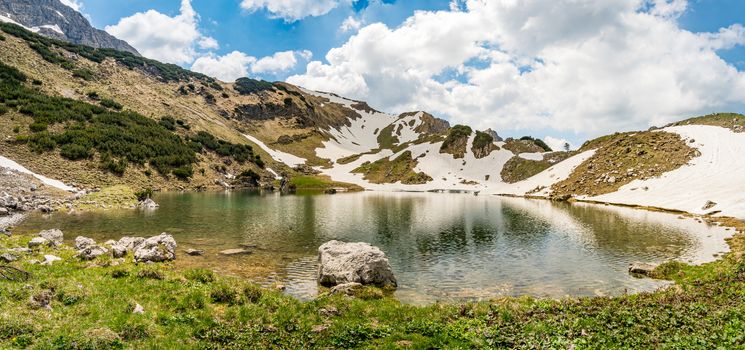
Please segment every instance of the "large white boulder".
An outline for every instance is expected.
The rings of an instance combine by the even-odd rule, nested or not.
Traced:
[[[378,248],[363,242],[348,243],[333,240],[319,246],[319,261],[318,282],[324,286],[332,286],[354,282],[366,285],[396,287],[397,283],[388,260],[383,252]]]
[[[160,235],[148,238],[135,247],[134,256],[136,262],[159,262],[175,260],[176,256],[175,254],[177,245],[176,242],[172,236],[166,233],[161,233]]]

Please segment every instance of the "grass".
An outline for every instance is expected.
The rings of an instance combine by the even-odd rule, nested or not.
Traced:
[[[135,192],[131,187],[124,185],[116,185],[114,186],[104,188],[97,192],[93,192],[85,195],[74,203],[76,209],[83,210],[87,210],[103,208],[108,209],[121,209],[132,208],[136,206],[138,202],[138,198]]]
[[[317,175],[314,176],[310,175],[298,175],[290,178],[290,183],[295,185],[297,189],[309,189],[313,190],[317,189],[320,190],[332,188],[345,188],[351,191],[363,190],[358,186],[351,184],[333,181],[326,177]]]
[[[717,113],[688,119],[668,125],[669,126],[696,125],[705,125],[725,127],[735,132],[741,132],[745,131],[745,115],[734,113]]]
[[[507,298],[481,302],[438,304],[421,307],[402,304],[373,288],[364,289],[356,298],[323,294],[314,300],[302,302],[273,290],[264,289],[244,280],[217,275],[207,270],[176,270],[172,264],[136,265],[129,258],[115,267],[109,257],[88,263],[77,260],[70,248],[37,252],[13,264],[33,274],[28,282],[0,282],[0,348],[70,349],[167,348],[171,349],[362,348],[391,349],[462,348],[554,348],[559,349],[626,348],[630,349],[649,348],[691,349],[740,348],[745,344],[745,263],[742,258],[745,244],[744,225],[741,221],[730,221],[741,230],[731,241],[732,252],[719,261],[699,266],[664,264],[656,272],[676,281],[677,285],[657,292],[615,297],[549,299]],[[38,259],[42,253],[51,253],[64,258],[51,266],[31,265],[28,259]],[[46,293],[51,296],[51,311],[33,307],[29,299]],[[30,237],[1,237],[0,247],[24,246]],[[146,311],[141,314],[132,313],[137,303]]]
[[[449,133],[443,142],[439,151],[441,153],[447,153],[452,154],[454,158],[462,158],[465,156],[468,139],[472,132],[470,127],[463,125],[456,125],[449,129]]]
[[[530,160],[515,156],[508,160],[502,169],[501,174],[503,181],[510,183],[515,183],[529,178],[570,157],[576,153],[572,152],[552,152],[554,153],[545,154],[543,160]]]

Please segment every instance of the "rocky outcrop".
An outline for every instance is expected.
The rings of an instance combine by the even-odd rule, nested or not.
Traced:
[[[319,247],[319,259],[318,282],[324,286],[334,286],[353,282],[365,285],[374,285],[382,287],[396,287],[397,283],[388,260],[383,252],[378,248],[364,242],[348,243],[332,240]]]
[[[177,246],[176,242],[172,236],[166,233],[161,233],[160,235],[148,238],[138,245],[137,246],[134,252],[134,257],[136,262],[159,262],[175,260],[176,256],[175,252]]]
[[[636,263],[631,264],[629,268],[629,273],[635,275],[650,276],[657,266],[656,264],[639,262],[634,262]]]
[[[0,14],[42,35],[78,44],[99,48],[109,48],[132,53],[139,56],[137,50],[124,41],[116,38],[104,31],[94,28],[82,14],[69,7],[64,5],[58,0],[1,0],[0,5]]]
[[[54,246],[58,246],[62,244],[63,243],[64,235],[62,231],[58,229],[52,229],[50,230],[46,230],[42,231],[37,235],[40,237],[48,241]]]

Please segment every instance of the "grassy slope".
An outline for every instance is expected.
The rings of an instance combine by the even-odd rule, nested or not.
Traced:
[[[510,183],[515,183],[529,178],[570,157],[576,153],[573,152],[555,152],[544,155],[544,160],[530,160],[515,156],[508,160],[502,169],[501,174],[503,181]]]
[[[70,249],[46,250],[66,259],[51,266],[31,265],[25,261],[13,263],[33,274],[28,282],[0,282],[0,348],[76,349],[137,348],[391,348],[681,348],[735,348],[745,345],[745,298],[744,223],[730,220],[729,225],[739,225],[740,232],[730,241],[733,251],[717,262],[695,267],[676,263],[664,265],[656,272],[679,282],[676,286],[657,292],[611,298],[570,298],[559,300],[508,298],[478,303],[440,304],[422,307],[401,304],[373,288],[364,289],[357,297],[323,296],[304,303],[274,291],[259,288],[241,280],[217,276],[205,270],[176,271],[170,264],[135,265],[129,260],[118,266],[109,266],[109,258],[93,263],[76,261]],[[53,290],[52,311],[32,308],[28,299],[44,290]],[[24,245],[29,238],[2,237],[0,247]],[[144,307],[145,314],[131,313],[137,303]]]
[[[392,157],[380,159],[374,162],[366,162],[351,172],[356,173],[364,174],[363,178],[373,183],[379,184],[382,183],[393,183],[400,182],[404,184],[423,184],[433,179],[423,172],[414,172],[418,162],[412,155],[411,151],[405,151],[393,160]]]

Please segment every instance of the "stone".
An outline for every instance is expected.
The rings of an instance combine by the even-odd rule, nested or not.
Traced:
[[[118,241],[118,245],[121,245],[125,247],[127,251],[132,252],[133,252],[145,241],[145,237],[123,237]]]
[[[145,310],[144,309],[141,305],[137,303],[134,308],[133,313],[136,314],[144,314]]]
[[[364,242],[348,243],[332,240],[320,246],[318,250],[320,263],[318,273],[318,280],[320,284],[328,287],[353,282],[365,285],[374,285],[382,287],[396,287],[397,283],[388,260],[383,252],[378,248]]]
[[[221,251],[220,250],[220,254],[228,256],[241,255],[245,255],[253,253],[250,250],[242,248],[235,248],[233,249],[229,249]]]
[[[42,231],[37,235],[40,237],[45,239],[49,241],[52,245],[57,246],[62,244],[64,236],[62,231],[58,229],[53,229],[51,230],[46,230]]]
[[[146,210],[153,210],[159,208],[159,206],[156,202],[149,198],[148,198],[144,200],[140,202],[139,201],[138,208]]]
[[[46,309],[51,310],[51,304],[54,293],[50,290],[46,289],[30,297],[30,305],[34,308],[40,309],[42,308]]]
[[[9,263],[17,260],[18,259],[17,256],[14,255],[10,253],[2,253],[4,254],[0,254],[0,262]]]
[[[354,282],[348,282],[350,283],[345,283],[337,285],[332,287],[329,293],[333,295],[338,294],[353,295],[356,290],[363,287],[364,286],[360,283]]]
[[[77,250],[82,250],[90,246],[92,246],[96,245],[96,243],[93,239],[81,236],[79,236],[75,238],[74,248]]]
[[[185,251],[187,255],[194,256],[201,256],[204,254],[204,250],[194,249],[186,249]]]
[[[629,268],[629,273],[636,275],[638,275],[649,276],[652,272],[657,266],[657,265],[650,263],[634,262],[636,263],[631,264]]]
[[[175,260],[177,243],[172,236],[166,233],[161,233],[160,235],[148,238],[138,245],[134,252],[134,257],[136,262],[159,262]]]
[[[55,210],[51,207],[46,205],[41,205],[36,208],[43,213],[50,213],[54,211]]]
[[[51,245],[51,242],[44,238],[40,237],[35,237],[28,242],[28,247],[31,248],[35,248],[41,246],[47,245]]]
[[[128,250],[127,250],[126,246],[125,246],[121,244],[116,244],[109,246],[111,247],[112,255],[115,258],[119,258],[123,257],[127,254]]]
[[[79,250],[77,255],[80,259],[85,260],[92,260],[104,254],[108,253],[108,249],[97,245],[91,245]]]
[[[717,204],[718,203],[708,200],[702,208],[702,210],[708,210],[716,206]]]
[[[2,207],[0,207],[0,216],[5,216],[9,215],[10,211],[6,208]]]
[[[41,261],[41,265],[52,265],[53,262],[62,260],[61,258],[53,255],[44,255],[44,259],[45,259],[42,263]]]

